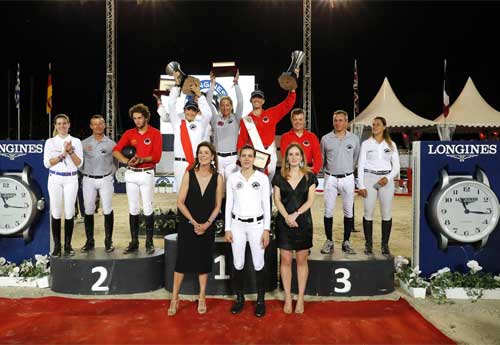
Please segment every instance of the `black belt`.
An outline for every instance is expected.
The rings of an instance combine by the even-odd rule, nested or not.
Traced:
[[[174,160],[177,161],[183,161],[187,162],[187,159],[185,158],[175,157]]]
[[[221,157],[227,157],[237,155],[237,152],[217,152],[217,155]]]
[[[135,172],[143,172],[151,170],[155,170],[154,169],[153,167],[145,168],[141,168],[127,167],[127,169],[128,169]]]
[[[364,172],[376,175],[386,175],[390,173],[392,171],[376,171],[365,169],[364,168]]]
[[[344,178],[353,174],[353,172],[348,173],[344,174],[336,174],[336,175],[328,173],[329,172],[325,172],[325,174],[326,174],[333,177],[338,178]]]
[[[94,175],[82,174],[86,177],[96,179],[101,179],[110,175],[112,173],[109,173],[105,175]]]
[[[232,218],[235,219],[239,220],[238,221],[250,223],[259,221],[263,219],[264,217],[262,214],[261,216],[254,218],[248,218],[244,219],[237,217],[233,214],[232,213]]]

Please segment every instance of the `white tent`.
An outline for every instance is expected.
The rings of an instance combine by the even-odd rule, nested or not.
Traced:
[[[426,119],[417,115],[404,106],[399,100],[395,94],[387,78],[384,78],[383,83],[377,94],[365,110],[364,110],[352,121],[356,124],[362,124],[366,126],[371,126],[373,119],[377,116],[383,116],[387,121],[388,127],[418,127],[435,126],[434,122]]]
[[[491,107],[483,98],[478,91],[470,77],[469,77],[461,93],[454,103],[450,107],[448,116],[446,119],[446,124],[453,124],[457,126],[472,127],[500,127],[500,112]],[[445,119],[442,114],[433,121],[439,125],[445,123]]]

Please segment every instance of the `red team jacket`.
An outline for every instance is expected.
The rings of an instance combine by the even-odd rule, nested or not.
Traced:
[[[148,129],[144,134],[140,134],[136,128],[130,129],[125,132],[117,144],[113,149],[113,151],[121,151],[126,146],[134,146],[136,150],[136,156],[141,158],[151,156],[152,158],[152,162],[146,162],[138,165],[137,168],[154,168],[156,164],[160,161],[162,153],[162,136],[159,130],[149,125],[148,124]]]
[[[284,101],[273,107],[263,110],[260,116],[256,116],[251,113],[247,116],[251,116],[254,122],[263,144],[266,149],[274,142],[277,123],[291,110],[295,103],[296,99],[296,92],[289,92],[287,97]],[[246,144],[253,145],[249,136],[243,118],[240,121],[240,130],[237,143],[237,149],[239,149]]]
[[[280,149],[283,159],[287,148],[292,142],[296,142],[301,145],[304,150],[305,157],[308,165],[312,167],[311,169],[314,174],[317,175],[321,169],[323,164],[322,159],[320,144],[318,139],[316,135],[310,131],[304,130],[302,136],[298,137],[292,129],[281,136]]]

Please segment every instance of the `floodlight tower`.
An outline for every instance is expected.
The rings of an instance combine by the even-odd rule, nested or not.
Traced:
[[[116,118],[117,101],[116,84],[116,6],[115,0],[106,0],[106,82],[105,93],[106,115],[105,113],[106,121],[106,133],[111,139],[115,140]]]
[[[306,116],[306,129],[311,131],[312,115],[312,99],[311,66],[311,26],[312,22],[311,7],[311,0],[303,0],[303,50],[305,54],[303,65],[303,90],[302,94],[303,100],[303,108],[305,112]]]

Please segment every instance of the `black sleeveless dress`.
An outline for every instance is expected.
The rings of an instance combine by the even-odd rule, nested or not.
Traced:
[[[208,273],[212,271],[212,267],[215,235],[214,224],[211,225],[203,235],[197,235],[194,231],[193,225],[189,223],[188,219],[180,212],[178,212],[180,221],[177,228],[178,235],[177,240],[177,254],[175,271],[181,273]],[[189,187],[186,199],[185,204],[195,221],[201,224],[207,221],[215,206],[218,174],[214,172],[202,196],[201,189],[195,174],[194,170],[189,170]]]
[[[312,217],[310,209],[297,217],[296,221],[300,227],[291,229],[286,223],[282,215],[278,212],[276,220],[276,231],[277,247],[287,250],[304,250],[312,247],[313,229]],[[307,179],[305,174],[294,190],[285,178],[283,178],[279,172],[273,176],[272,186],[277,186],[280,190],[281,201],[286,210],[289,214],[294,212],[303,204],[307,201],[309,188],[313,184],[317,186],[318,182],[316,176],[308,172]]]

